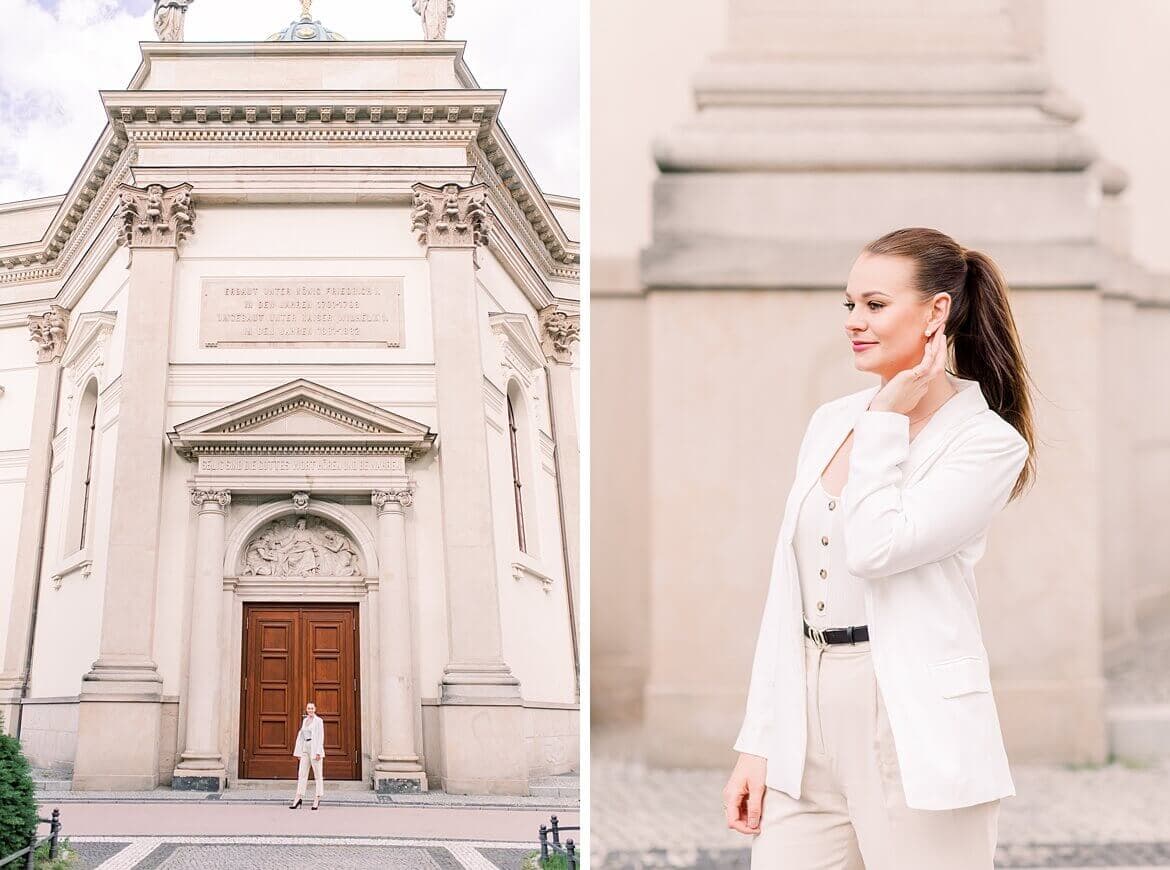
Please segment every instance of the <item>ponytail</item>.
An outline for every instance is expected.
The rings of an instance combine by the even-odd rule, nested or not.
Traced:
[[[870,253],[910,257],[915,261],[918,289],[925,301],[940,292],[948,292],[953,300],[945,328],[955,364],[954,375],[978,382],[989,406],[1015,428],[1030,446],[1028,458],[1008,500],[1017,498],[1035,475],[1035,447],[1031,400],[1027,387],[1028,373],[1010,304],[1007,284],[997,264],[987,255],[977,250],[965,249],[947,235],[933,229],[909,228],[891,232],[867,245],[864,250]]]

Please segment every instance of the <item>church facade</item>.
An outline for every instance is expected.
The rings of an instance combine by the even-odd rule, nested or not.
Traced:
[[[249,781],[295,779],[292,741],[307,701],[326,721],[326,779],[363,781],[380,792],[527,793],[531,778],[577,769],[579,728],[577,354],[579,307],[578,200],[542,193],[497,118],[504,92],[480,88],[463,59],[463,42],[363,42],[289,37],[261,43],[142,43],[142,63],[126,90],[100,92],[109,122],[66,195],[0,205],[1,514],[7,542],[0,552],[0,709],[34,765],[71,777],[74,790],[177,788],[215,791]],[[305,16],[289,32],[322,27]]]

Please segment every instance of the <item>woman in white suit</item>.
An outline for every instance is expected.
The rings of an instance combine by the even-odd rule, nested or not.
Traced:
[[[323,721],[316,715],[315,704],[311,702],[306,704],[304,717],[297,735],[293,756],[299,758],[298,780],[295,798],[289,809],[296,809],[301,805],[308,779],[308,773],[311,764],[315,785],[315,796],[311,809],[317,811],[323,794],[324,783],[323,779],[324,733]]]
[[[745,717],[734,747],[740,754],[723,794],[728,827],[752,836],[752,867],[797,870],[992,870],[1000,799],[1015,793],[1003,744],[979,622],[973,567],[983,554],[990,522],[1033,476],[1033,431],[1026,369],[1002,274],[991,259],[932,229],[911,228],[889,233],[866,246],[852,267],[845,292],[845,330],[857,369],[880,376],[881,384],[820,405],[808,422],[776,547],[751,677]],[[948,349],[953,351],[956,374],[947,373]]]

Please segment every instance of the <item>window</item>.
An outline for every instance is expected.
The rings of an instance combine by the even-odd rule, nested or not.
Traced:
[[[79,405],[76,421],[76,434],[73,446],[71,484],[69,491],[70,510],[67,518],[66,549],[71,552],[85,549],[89,530],[89,516],[94,482],[98,403],[96,380],[89,380]]]
[[[508,426],[512,464],[513,482],[519,548],[523,552],[527,552],[523,506],[522,482],[520,468],[518,441],[518,431],[511,389],[507,396]]]

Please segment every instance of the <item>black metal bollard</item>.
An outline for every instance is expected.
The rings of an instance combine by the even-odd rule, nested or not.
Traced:
[[[548,846],[548,827],[542,824],[539,830],[539,838],[541,853],[541,861],[547,861],[549,857]]]
[[[573,839],[569,839],[566,843],[566,852],[568,859],[568,863],[570,870],[578,870],[579,866]]]
[[[50,859],[55,859],[58,855],[58,850],[59,846],[58,842],[61,825],[60,820],[60,812],[59,808],[54,808],[51,815],[50,828],[50,844],[49,855]]]
[[[551,815],[551,821],[552,841],[555,847],[560,845],[559,826],[559,821],[557,815]]]
[[[35,853],[37,842],[37,830],[35,825],[29,836],[28,850],[25,857],[25,870],[34,870],[35,866]]]

